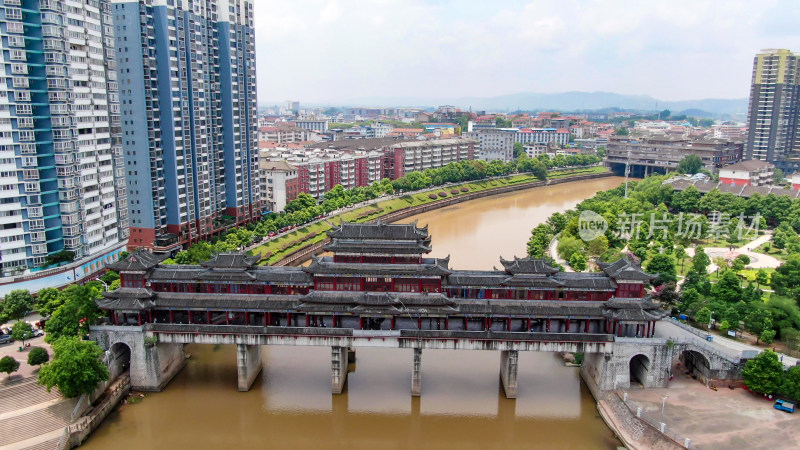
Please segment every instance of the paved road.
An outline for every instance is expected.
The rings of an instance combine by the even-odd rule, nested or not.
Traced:
[[[713,342],[707,342],[701,337],[677,325],[670,319],[666,319],[658,322],[656,327],[655,334],[656,337],[669,338],[692,339],[705,344],[710,344],[722,352],[729,355],[738,357],[742,351],[754,350],[760,353],[765,349],[720,336],[714,335]],[[798,359],[784,354],[778,354],[783,357],[783,363],[786,368],[791,367],[799,363]],[[701,334],[703,330],[698,330]]]

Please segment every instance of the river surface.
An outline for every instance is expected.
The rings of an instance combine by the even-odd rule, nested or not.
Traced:
[[[344,394],[332,396],[329,347],[263,347],[263,371],[248,393],[237,392],[236,352],[234,346],[188,345],[185,350],[192,358],[162,393],[148,394],[141,403],[120,406],[81,448],[96,449],[187,448],[194,449],[261,448],[296,449],[415,449],[419,448],[468,449],[544,448],[553,449],[613,449],[620,444],[598,416],[595,403],[575,368],[565,367],[556,354],[520,352],[517,400],[505,399],[499,380],[499,352],[426,350],[422,354],[422,397],[413,399],[410,394],[412,352],[405,349],[359,348]],[[616,177],[539,188],[485,198],[408,218],[430,227],[434,257],[451,256],[451,267],[458,269],[488,269],[501,266],[499,258],[523,257],[530,230],[554,212],[568,209],[597,192],[618,186],[623,179]]]

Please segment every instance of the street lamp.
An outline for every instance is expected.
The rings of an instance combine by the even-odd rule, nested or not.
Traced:
[[[662,399],[662,406],[661,417],[662,431],[663,433],[664,423],[664,412],[666,401],[669,397],[668,396],[664,396]]]

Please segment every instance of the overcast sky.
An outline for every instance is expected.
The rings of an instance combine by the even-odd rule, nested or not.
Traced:
[[[747,98],[754,54],[761,48],[787,48],[800,52],[800,1],[760,0],[739,1],[671,0],[590,1],[570,0],[528,1],[448,0],[255,0],[258,84],[260,101],[298,100],[302,102],[357,103],[359,99],[379,97],[486,97],[523,92],[606,91],[624,94],[645,94],[664,100],[712,98]]]

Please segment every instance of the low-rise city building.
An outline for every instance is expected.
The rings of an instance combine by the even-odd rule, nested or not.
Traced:
[[[663,173],[676,170],[681,159],[687,155],[694,154],[700,157],[703,163],[703,168],[713,172],[724,166],[742,160],[743,143],[725,140],[703,139],[697,140],[659,136],[643,136],[637,135],[625,136],[615,135],[610,137],[606,146],[606,165],[617,173],[623,173],[626,163],[630,157],[631,174],[635,176],[641,176],[655,171]]]
[[[772,184],[775,166],[767,162],[759,160],[747,160],[721,168],[719,172],[719,181],[722,183],[743,186],[763,186]]]
[[[495,160],[500,160],[505,162],[513,160],[513,147],[515,140],[516,129],[509,130],[494,128],[487,128],[485,129],[476,129],[463,133],[462,136],[474,139],[479,142],[479,146],[477,154],[477,159],[488,161]]]
[[[260,171],[262,190],[262,203],[264,203],[269,211],[278,212],[283,211],[287,203],[297,197],[299,193],[299,187],[298,168],[288,163],[284,160],[273,161],[261,158],[260,163]]]

